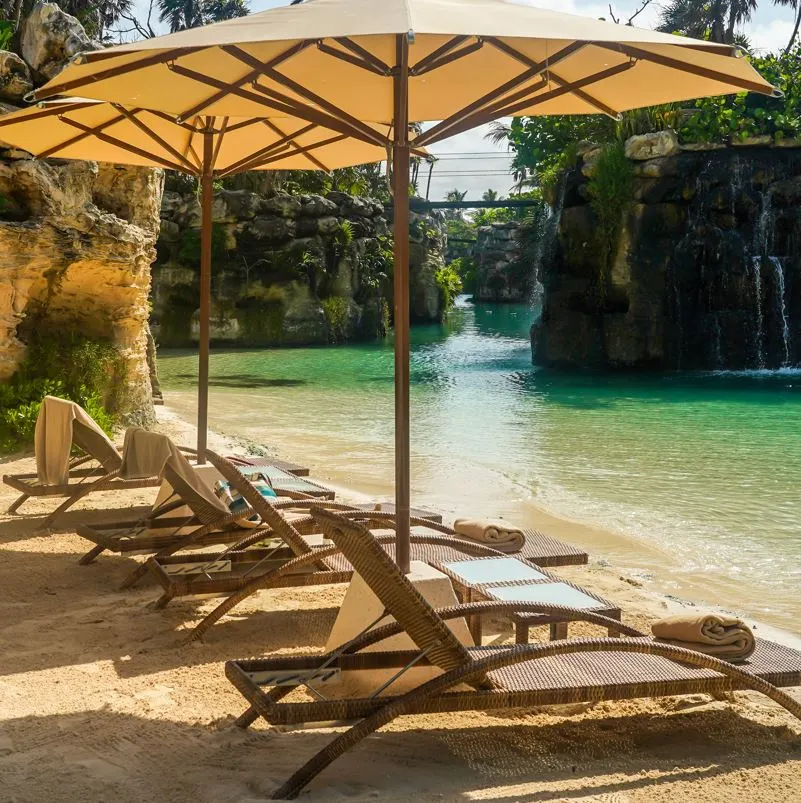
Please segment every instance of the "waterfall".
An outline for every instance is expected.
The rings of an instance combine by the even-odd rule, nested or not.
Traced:
[[[754,291],[756,327],[755,335],[757,362],[757,368],[762,370],[765,366],[764,345],[764,328],[762,308],[762,292],[761,271],[762,259],[759,255],[752,258],[752,264],[754,272]]]
[[[774,267],[776,286],[776,297],[777,307],[782,323],[782,334],[784,357],[781,367],[787,367],[790,363],[790,331],[789,320],[786,301],[786,292],[784,268],[780,258],[776,256],[767,257]]]
[[[769,192],[763,192],[761,198],[761,208],[755,231],[755,245],[759,254],[764,255],[770,254],[773,242],[773,217],[772,198]]]
[[[558,235],[566,193],[568,173],[564,171],[560,179],[553,207],[548,204],[544,204],[544,218],[539,221],[539,235],[537,239],[531,267],[531,302],[536,302],[542,298],[543,289],[542,284],[542,272],[543,265],[552,263],[558,240]]]
[[[714,341],[714,367],[719,370],[723,368],[722,347],[722,332],[718,313],[716,313],[714,317],[714,332],[715,336]]]

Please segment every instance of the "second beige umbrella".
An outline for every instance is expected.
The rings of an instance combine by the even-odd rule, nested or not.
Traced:
[[[97,161],[174,169],[198,177],[201,183],[201,250],[197,449],[199,461],[203,463],[207,442],[211,275],[212,210],[213,180],[251,170],[333,169],[384,160],[388,157],[384,148],[302,120],[217,117],[198,115],[182,120],[161,112],[84,99],[67,99],[42,103],[35,107],[0,117],[0,140],[25,150],[40,158],[56,158]],[[373,126],[376,136],[388,137],[388,127]]]

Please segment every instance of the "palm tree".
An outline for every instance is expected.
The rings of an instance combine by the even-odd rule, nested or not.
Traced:
[[[461,191],[457,189],[454,189],[446,193],[446,201],[453,203],[459,203],[465,200],[468,191]],[[461,219],[463,216],[463,211],[456,209],[451,210],[446,210],[446,217],[453,219]]]
[[[245,0],[157,0],[160,21],[169,25],[171,33],[212,23],[245,16],[249,13]]]
[[[795,13],[795,24],[789,41],[783,53],[788,53],[791,49],[796,40],[801,22],[801,0],[773,0],[774,4],[792,7]]]
[[[733,44],[737,38],[735,28],[745,22],[749,21],[757,5],[758,0],[673,0],[661,11],[659,30],[667,32],[680,32],[689,36],[721,43]],[[799,0],[785,0],[794,3]]]
[[[496,201],[500,198],[497,190],[492,189],[488,189],[483,193],[482,198],[483,201],[487,201],[489,202]]]

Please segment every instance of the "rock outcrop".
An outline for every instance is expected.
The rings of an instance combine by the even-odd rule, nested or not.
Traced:
[[[122,416],[145,424],[153,419],[146,336],[151,265],[159,223],[152,200],[161,194],[162,173],[140,168],[120,168],[76,161],[57,166],[31,159],[0,162],[0,198],[9,200],[0,214],[0,380],[9,377],[25,354],[25,326],[67,329],[110,340],[117,347],[125,363],[126,392],[122,395]]]
[[[100,165],[90,162],[45,162],[0,144],[0,381],[12,376],[26,352],[26,332],[33,328],[56,332],[67,330],[108,340],[120,351],[125,377],[109,377],[109,385],[125,380],[124,392],[111,394],[121,406],[118,412],[127,420],[146,425],[154,419],[147,354],[150,274],[159,228],[163,175],[161,171]],[[28,91],[55,76],[78,51],[96,49],[77,20],[52,3],[39,3],[25,19],[18,40],[19,54],[0,51],[0,99],[19,105]],[[2,103],[2,112],[15,107]]]
[[[521,263],[522,255],[519,241],[520,223],[516,221],[502,223],[495,223],[489,226],[483,226],[478,229],[476,243],[473,249],[473,255],[476,265],[476,300],[492,302],[525,302],[529,299],[530,289],[527,277],[531,272],[530,267]]]
[[[390,321],[392,302],[392,242],[383,204],[373,200],[335,191],[323,196],[276,193],[265,196],[242,190],[218,190],[214,198],[212,338],[216,343],[251,346],[308,345],[383,336]],[[164,193],[159,258],[153,272],[153,334],[162,346],[188,346],[198,339],[200,211],[195,194]],[[412,315],[417,320],[438,320],[442,314],[440,294],[433,276],[443,263],[444,233],[442,221],[412,215],[411,274]]]
[[[13,103],[20,103],[25,95],[33,89],[33,82],[30,70],[25,61],[16,54],[8,51],[0,51],[0,99]]]
[[[704,151],[676,149],[672,135],[652,135],[627,144],[633,176],[632,189],[610,265],[605,266],[597,243],[598,223],[588,199],[587,180],[580,164],[568,174],[557,249],[544,265],[542,277],[545,288],[543,317],[532,333],[535,363],[552,366],[633,370],[777,368],[799,364],[801,354],[801,149],[785,147],[734,147]]]
[[[39,84],[54,78],[73,57],[81,52],[98,49],[100,45],[92,43],[78,20],[65,12],[54,3],[38,3],[24,20],[20,38],[20,49],[22,57],[29,66]]]

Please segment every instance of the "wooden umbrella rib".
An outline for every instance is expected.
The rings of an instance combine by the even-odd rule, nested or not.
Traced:
[[[213,105],[226,96],[231,88],[243,86],[256,80],[260,74],[259,70],[251,69],[251,71],[227,85],[228,91],[221,89],[209,97],[179,115],[179,118],[185,119],[201,112]],[[313,43],[309,40],[303,40],[267,62],[265,66],[273,67],[277,66],[308,47]],[[224,45],[219,48],[224,52],[228,53],[228,46]]]
[[[175,170],[179,172],[183,172],[184,168],[164,158],[143,150],[102,132],[64,117],[64,122],[84,132],[88,135],[95,136],[99,139],[120,148],[125,151],[152,161],[164,167]]]
[[[247,169],[257,169],[293,156],[304,156],[312,161],[319,169],[331,172],[315,158],[310,155],[310,152],[334,143],[346,140],[347,136],[339,134],[326,140],[301,147],[295,145],[295,149],[272,155],[268,158],[251,164]]]
[[[225,136],[228,130],[229,117],[225,116],[223,119],[214,149],[212,160],[212,169],[216,166],[222,144]]]
[[[371,62],[376,68],[380,70],[386,75],[391,75],[391,67],[384,62],[368,50],[349,37],[338,37],[334,40],[355,54],[360,56],[365,60]]]
[[[571,84],[567,83],[549,92],[524,99],[509,106],[493,106],[487,111],[479,111],[454,127],[435,138],[426,140],[426,144],[430,144],[502,117],[515,115],[523,112],[524,110],[569,93],[574,93],[586,86],[616,75],[633,67],[636,62],[632,61],[617,65],[604,71],[591,75]]]
[[[313,104],[323,111],[347,124],[353,129],[360,130],[376,144],[384,145],[384,142],[376,132],[364,123],[305,87],[274,69],[261,63],[255,58],[235,45],[225,46],[226,52],[236,57],[253,68],[260,71],[262,75],[270,79]],[[287,99],[290,103],[293,99]]]
[[[583,78],[571,83],[566,83],[559,87],[536,97],[513,105],[502,110],[501,116],[512,116],[532,107],[554,99],[566,94],[575,93],[575,89],[581,89],[586,86],[597,83],[626,71],[634,67],[637,61],[629,61],[606,69],[602,71]]]
[[[683,72],[692,74],[725,84],[739,87],[744,91],[748,91],[771,96],[773,89],[768,90],[764,85],[702,66],[689,63],[666,55],[655,53],[645,49],[622,43],[593,42],[594,45],[607,50],[624,54],[630,57],[654,63]]]
[[[572,89],[572,93],[582,101],[595,108],[601,113],[614,119],[619,119],[621,114],[597,98],[581,89]],[[560,85],[565,85],[571,83],[552,71],[549,71],[548,75],[552,81]]]
[[[255,118],[253,119],[249,119],[243,120],[237,123],[232,124],[228,124],[227,131],[229,134],[244,128],[250,127],[259,124],[263,118]]]
[[[143,110],[139,109],[129,110],[124,107],[117,104],[112,104],[112,107],[116,110],[140,130],[148,137],[178,160],[179,163],[184,165],[184,172],[195,173],[194,166],[175,148],[141,121],[136,115]]]
[[[536,62],[525,57],[527,69],[522,73],[502,84],[433,127],[416,139],[416,145],[426,145],[444,138],[443,133],[484,109],[489,104],[493,106],[499,106],[502,101],[498,100],[499,96],[503,96],[545,72],[550,66],[563,60],[584,47],[585,43],[574,42],[563,48],[546,61]],[[497,47],[497,40],[490,38],[485,41]]]
[[[471,43],[460,49],[448,54],[437,60],[429,64],[427,68],[415,74],[417,76],[433,71],[437,70],[451,63],[462,59],[474,53],[483,48],[484,44],[483,39],[479,38],[475,42]]]
[[[269,88],[255,84],[252,89],[264,95],[263,104],[281,112],[283,117],[291,117],[295,116],[308,121],[313,122],[325,128],[342,133],[355,139],[374,145],[378,144],[374,136],[369,136],[359,129],[352,128],[341,120],[334,118],[315,108],[298,103],[289,104],[276,100],[275,95],[280,94]],[[267,122],[265,117],[262,122]],[[382,147],[385,142],[381,141]]]
[[[278,154],[283,154],[292,147],[285,142],[282,146],[277,148],[273,147],[255,152],[233,164],[217,172],[217,174],[222,178],[239,173],[246,172],[252,169],[254,164],[261,164],[262,159],[266,158],[265,151],[269,157]]]
[[[307,152],[304,152],[306,157],[316,168],[324,171],[325,172],[330,172],[330,170],[321,162]],[[265,125],[280,136],[286,136],[286,134],[279,128],[277,124],[270,120],[264,120]],[[294,139],[291,140],[292,144],[297,145]]]
[[[44,159],[91,136],[96,131],[101,131],[124,120],[123,115],[118,115],[91,129],[75,136],[55,146],[53,146],[38,154],[37,158]],[[63,122],[67,123],[71,122],[62,113],[61,118]]]
[[[417,76],[422,74],[429,69],[429,65],[436,61],[459,46],[471,37],[464,35],[454,37],[444,44],[423,58],[409,69],[409,76]]]
[[[368,61],[354,54],[342,51],[329,45],[322,41],[317,44],[318,49],[325,54],[377,75],[382,76],[386,76],[387,74]]]
[[[283,148],[291,144],[293,138],[304,135],[317,127],[315,124],[311,123],[291,136],[286,136],[243,158],[225,168],[224,173],[227,174],[240,171],[243,167],[256,159],[260,159],[270,155],[275,151]],[[261,119],[255,122],[265,123],[265,121]]]
[[[203,49],[200,47],[190,48],[172,49],[146,57],[138,61],[115,66],[99,72],[49,87],[43,87],[34,94],[35,99],[40,100],[59,95],[84,86],[110,79],[122,74],[171,61]]]
[[[18,124],[21,122],[27,122],[38,119],[61,115],[71,112],[97,105],[97,100],[83,103],[66,103],[62,105],[58,105],[54,104],[46,108],[33,111],[22,120],[15,118],[9,119],[9,115],[0,116],[0,128],[5,126]]]

